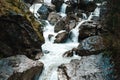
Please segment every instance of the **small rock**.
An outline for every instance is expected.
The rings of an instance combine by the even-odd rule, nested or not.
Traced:
[[[63,20],[61,20],[57,22],[54,29],[54,32],[58,32],[62,30],[65,30],[65,21]]]
[[[68,36],[68,33],[66,32],[61,32],[63,33],[58,33],[58,35],[54,38],[56,38],[54,42],[55,43],[63,43],[67,40]]]
[[[49,13],[48,19],[49,23],[53,25],[56,24],[61,17],[60,15],[55,12],[50,12],[52,13]]]
[[[55,35],[49,34],[48,37],[49,40],[51,40],[51,38]]]
[[[65,52],[63,55],[63,57],[72,57],[73,55],[73,51],[72,50]]]

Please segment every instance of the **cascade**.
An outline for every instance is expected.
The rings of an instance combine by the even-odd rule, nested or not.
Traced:
[[[30,11],[35,14],[34,15],[36,18],[40,15],[37,13],[38,9],[42,6],[42,4],[35,3],[30,7]]]
[[[82,13],[83,17],[83,19],[87,19],[87,15],[84,13]]]
[[[75,28],[71,30],[72,34],[72,40],[71,42],[61,43],[57,44],[59,43],[54,43],[55,37],[58,33],[59,33],[61,32],[56,33],[54,31],[54,25],[50,25],[48,21],[46,21],[47,25],[45,26],[43,31],[43,35],[45,39],[45,43],[42,46],[42,48],[44,55],[39,61],[43,62],[44,64],[44,69],[42,73],[39,78],[39,80],[58,80],[58,77],[57,72],[58,66],[60,66],[62,64],[68,63],[72,60],[74,59],[78,59],[81,60],[81,57],[76,55],[75,55],[72,57],[63,57],[63,54],[67,51],[77,47],[79,45],[78,41],[78,37],[79,33],[78,32],[81,25],[82,24],[85,22],[89,21],[91,20],[93,16],[99,16],[100,9],[98,8],[96,8],[94,12],[92,12],[90,16],[87,18],[86,14],[83,13],[84,17],[82,20],[82,21],[79,22]],[[37,13],[38,7],[42,6],[37,4],[32,6],[31,5],[30,11],[36,13]],[[61,16],[66,16],[65,13],[65,11],[67,6],[64,2],[61,8]],[[50,41],[48,37],[50,34],[54,36],[51,39]],[[83,64],[83,67],[88,67],[88,66]],[[94,60],[94,58],[95,56],[90,57]],[[90,62],[91,61],[86,62],[89,64]],[[44,0],[46,1],[48,0]],[[64,31],[60,31],[62,32]],[[97,56],[98,58],[98,55]],[[84,75],[84,72],[83,73]]]
[[[59,12],[66,13],[67,4],[63,3],[61,9],[61,11]]]

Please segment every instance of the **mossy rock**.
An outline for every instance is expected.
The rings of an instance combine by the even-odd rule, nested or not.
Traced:
[[[33,15],[29,10],[29,9],[26,4],[26,3],[23,2],[23,0],[0,0],[0,16],[5,15],[20,15],[27,19],[31,24],[33,28],[36,32],[40,38],[40,40],[44,42],[44,39],[40,31],[39,30],[41,26],[40,22],[39,22],[36,20],[35,19]]]

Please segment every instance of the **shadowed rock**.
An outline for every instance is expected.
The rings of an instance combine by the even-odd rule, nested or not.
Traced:
[[[3,57],[6,57],[19,54],[23,54],[29,57],[34,59],[36,54],[40,52],[41,52],[41,46],[44,42],[45,41],[41,41],[37,34],[34,30],[33,27],[32,27],[30,22],[21,16],[17,15],[13,15],[15,16],[1,16],[0,19],[0,26],[1,24],[0,29],[1,27],[0,32],[1,36],[0,37],[0,45],[1,45],[0,49],[0,53],[1,53]]]

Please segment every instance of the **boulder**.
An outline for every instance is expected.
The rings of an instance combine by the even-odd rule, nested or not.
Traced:
[[[57,12],[60,12],[62,4],[64,3],[64,0],[52,0],[51,3],[55,5],[55,8]]]
[[[52,13],[49,13],[48,19],[46,20],[48,20],[50,24],[55,25],[58,21],[59,19],[60,21],[61,16],[55,12],[50,12]]]
[[[98,35],[99,32],[98,27],[98,23],[94,22],[93,22],[89,21],[91,22],[86,22],[81,25],[80,27],[78,39],[79,42],[84,39],[88,37]]]
[[[70,4],[73,8],[74,10],[78,5],[78,0],[69,0],[70,2]]]
[[[85,57],[87,56],[81,58],[80,60],[76,59],[70,61],[72,62],[64,64],[63,64],[58,67],[58,80],[101,80],[108,79],[109,76],[110,78],[109,70],[111,67],[112,66],[108,66],[106,70],[106,68],[104,69],[105,68],[101,68],[105,66],[101,64],[105,64],[108,62],[106,61],[102,61],[107,59],[103,59],[100,55],[91,55],[93,56],[89,56]]]
[[[46,4],[48,7],[49,12],[55,12],[55,5],[54,5],[50,3],[46,3]]]
[[[40,14],[40,18],[43,19],[45,19],[46,20],[48,16],[49,11],[47,5],[43,4],[42,5],[38,10],[37,12]]]
[[[76,16],[73,12],[69,12],[67,15],[66,19],[69,20],[74,20],[78,22],[79,21],[79,17]]]
[[[61,20],[57,22],[54,28],[54,32],[58,32],[62,30],[65,30],[65,25],[66,25],[64,20],[61,19]]]
[[[37,54],[38,53],[42,51],[41,49],[41,45],[45,42],[43,41],[39,38],[37,34],[34,30],[30,22],[21,16],[19,15],[12,15],[10,16],[1,16],[0,19],[0,26],[1,24],[0,29],[1,27],[0,32],[1,36],[0,37],[0,43],[1,47],[0,48],[0,52],[2,57],[7,57],[19,54],[23,54],[29,57],[30,58],[34,59]],[[42,33],[41,34],[42,36]]]
[[[71,31],[74,27],[75,29],[76,23],[76,21],[74,20],[70,20],[66,25],[65,27],[67,32],[68,30],[68,32]]]
[[[60,32],[62,33],[57,33],[59,34],[55,37],[56,39],[55,38],[54,43],[63,43],[67,40],[68,36],[68,33],[66,32]]]
[[[85,10],[83,11],[89,12],[93,12],[97,6],[95,2],[93,1],[85,2],[87,1],[81,0],[78,5],[78,9]]]
[[[106,40],[104,39],[100,36],[92,36],[90,37],[89,37],[80,42],[77,48],[73,48],[73,49],[68,51],[63,54],[63,57],[72,57],[74,53],[75,54],[79,56],[85,56],[96,55],[100,53],[107,47],[109,46],[106,46],[107,44],[106,45],[104,41]]]
[[[98,51],[106,49],[105,48],[104,41],[103,43],[103,38],[100,36],[92,36],[90,37],[89,37],[85,39],[79,44],[78,49],[79,50],[83,50],[94,51]]]
[[[38,61],[34,61],[30,59],[23,55],[16,55],[18,56],[7,57],[9,58],[4,58],[0,60],[0,80],[38,80],[41,73],[43,69],[43,63],[42,63]]]

